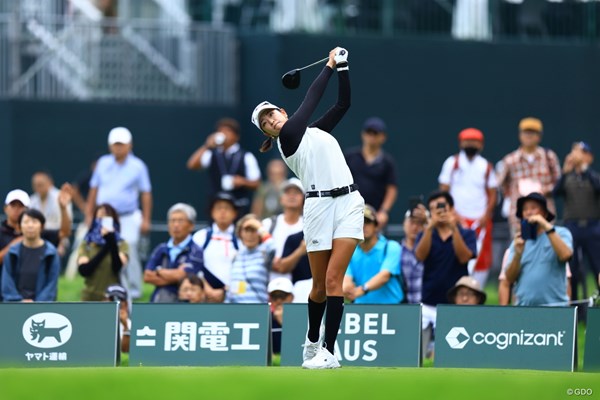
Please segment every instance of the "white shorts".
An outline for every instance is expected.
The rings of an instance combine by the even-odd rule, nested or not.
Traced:
[[[332,249],[332,243],[333,239],[342,238],[354,238],[361,241],[364,240],[363,232],[364,214],[364,200],[358,191],[334,198],[330,197],[313,197],[305,199],[304,210],[304,236],[306,244],[307,252],[323,251]]]

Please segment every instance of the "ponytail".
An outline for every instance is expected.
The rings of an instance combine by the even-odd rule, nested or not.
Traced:
[[[270,138],[265,139],[262,144],[259,150],[262,153],[269,151],[272,147],[273,145],[273,139],[272,137],[268,137]]]

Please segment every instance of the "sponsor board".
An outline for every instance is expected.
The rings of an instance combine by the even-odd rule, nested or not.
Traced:
[[[576,323],[576,308],[566,307],[516,307],[439,305],[437,312],[435,355],[435,367],[491,368],[507,368],[573,371],[575,359]]]
[[[132,312],[133,317],[132,322],[130,350],[130,366],[152,365],[193,366],[235,365],[254,366],[269,365],[271,353],[270,346],[270,330],[271,318],[268,304],[134,304]]]
[[[360,305],[346,304],[336,342],[335,353],[341,364],[351,366],[377,366],[416,367],[420,366],[421,314],[420,305]],[[307,304],[285,304],[283,318],[281,361],[281,366],[300,366],[302,362],[302,346],[305,341],[307,329]]]
[[[590,307],[587,311],[585,342],[585,349],[583,361],[583,368],[585,372],[600,372],[600,308],[594,307],[595,308]]]
[[[67,366],[115,366],[117,358],[117,322],[118,314],[117,303],[107,302],[103,303],[0,303],[0,313],[3,327],[0,331],[0,366],[54,367]]]

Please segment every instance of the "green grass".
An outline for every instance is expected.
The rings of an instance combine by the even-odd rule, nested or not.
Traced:
[[[296,368],[227,367],[197,368],[168,367],[158,368],[127,368],[8,369],[0,370],[0,399],[29,400],[33,398],[54,399],[145,399],[212,398],[216,396],[221,399],[336,399],[483,399],[487,400],[528,399],[566,399],[568,389],[591,388],[596,396],[600,391],[600,374],[527,371],[447,369],[373,368],[344,367],[338,370],[313,371]],[[23,383],[30,382],[34,385],[27,385]]]
[[[73,279],[68,279],[63,276],[60,277],[58,283],[58,302],[76,302],[81,301],[81,292],[84,286],[84,279],[79,274]],[[148,302],[151,294],[154,289],[154,286],[149,284],[144,283],[142,297],[136,302]]]

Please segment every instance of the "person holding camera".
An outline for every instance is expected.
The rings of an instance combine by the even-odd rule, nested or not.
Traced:
[[[102,156],[98,160],[89,183],[90,187],[87,198],[85,221],[87,226],[91,226],[95,208],[99,204],[108,203],[115,209],[119,217],[121,235],[129,245],[128,262],[127,268],[122,270],[122,282],[127,288],[129,294],[132,299],[139,299],[142,295],[142,264],[139,246],[142,236],[150,234],[153,202],[152,186],[149,171],[145,162],[133,153],[133,136],[128,128],[120,126],[110,130],[107,141],[110,153]]]
[[[554,189],[554,197],[560,197],[564,198],[563,217],[564,225],[571,233],[573,237],[573,243],[574,255],[570,263],[572,271],[571,288],[572,300],[588,298],[586,282],[587,273],[584,262],[584,254],[587,258],[588,264],[594,276],[600,275],[600,173],[592,168],[594,157],[591,146],[585,142],[579,141],[573,143],[571,151],[566,157],[563,169],[563,174]],[[596,287],[600,289],[600,284]],[[581,297],[579,292],[581,287]]]
[[[235,119],[223,118],[216,122],[215,132],[207,136],[205,143],[194,152],[187,161],[187,169],[196,170],[206,169],[209,173],[210,189],[209,197],[213,197],[219,192],[226,192],[235,198],[235,205],[239,211],[238,216],[244,215],[250,212],[251,203],[254,191],[258,188],[261,182],[261,173],[255,156],[250,152],[240,147],[239,143],[240,137],[240,125]]]
[[[85,286],[82,291],[81,301],[100,301],[104,300],[106,289],[112,285],[120,285],[120,271],[128,263],[129,245],[120,235],[120,221],[117,211],[110,205],[105,203],[96,206],[90,227],[78,249],[78,256],[77,260],[79,273],[85,278]]]
[[[542,193],[534,192],[517,200],[517,207],[516,216],[521,222],[520,229],[516,232],[515,237],[509,249],[508,264],[506,275],[508,282],[515,285],[514,290],[516,298],[516,305],[531,306],[567,304],[569,300],[566,289],[567,284],[566,271],[566,264],[573,255],[572,235],[567,228],[555,226],[550,222],[556,217],[548,209],[546,197]]]
[[[424,331],[424,346],[435,329],[436,323],[436,305],[448,303],[447,293],[462,276],[468,275],[467,263],[477,255],[475,231],[462,227],[455,213],[453,197],[446,191],[436,191],[429,196],[427,203],[430,214],[430,218],[424,231],[417,236],[417,244],[415,250],[415,255],[418,260],[422,261],[424,266],[422,282],[422,327]]]

